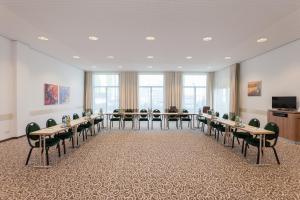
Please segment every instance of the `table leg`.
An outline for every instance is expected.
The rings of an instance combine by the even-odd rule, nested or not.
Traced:
[[[258,153],[259,157],[258,164],[261,164],[261,157],[262,147],[263,139],[263,135],[262,134],[258,136],[260,137],[259,141],[259,152]]]
[[[230,141],[230,126],[226,125],[225,127],[225,131],[224,138],[225,136],[224,141],[224,146],[228,147],[232,147],[232,145],[229,145]],[[227,146],[226,144],[227,142]]]
[[[92,135],[96,135],[95,130],[95,122],[94,124],[95,119],[93,119],[91,120],[92,126]]]
[[[79,135],[77,129],[78,129],[78,125],[77,125],[73,127],[74,136],[76,137],[76,144],[73,146],[77,148],[80,146],[79,143]]]

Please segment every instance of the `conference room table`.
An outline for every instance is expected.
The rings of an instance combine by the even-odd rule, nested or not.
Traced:
[[[99,114],[95,114],[88,117],[83,117],[73,120],[71,120],[70,125],[71,126],[64,126],[63,124],[59,124],[51,127],[45,128],[35,131],[29,134],[39,136],[39,148],[44,151],[41,155],[40,160],[40,165],[34,167],[41,168],[47,168],[52,166],[46,165],[46,138],[52,136],[56,134],[59,134],[64,132],[71,128],[72,130],[77,141],[75,147],[79,148],[79,134],[77,130],[78,126],[85,123],[90,122],[92,125],[92,129],[91,127],[92,134],[95,134],[95,127],[94,120],[100,116]]]
[[[191,116],[192,126],[191,128],[194,128],[195,116],[200,115],[197,113],[184,113],[180,112],[172,113],[164,112],[160,113],[146,112],[148,113],[142,112],[121,112],[117,113],[104,113],[99,115],[106,116],[106,126],[108,129],[108,124],[110,119],[112,115],[120,115],[122,119],[125,115],[132,115],[134,119],[134,127],[137,128],[135,122],[138,121],[138,117],[142,115],[146,115],[148,116],[150,121],[152,120],[153,115],[158,115],[162,116],[163,124],[164,124],[164,128],[166,128],[166,124],[169,116],[174,115],[178,117],[183,116]]]
[[[199,116],[201,116],[207,119],[207,123],[208,129],[209,134],[211,135],[211,131],[212,127],[211,128],[210,124],[212,121],[217,123],[222,124],[225,126],[225,133],[224,138],[225,136],[225,141],[228,143],[233,140],[230,139],[231,131],[229,130],[233,129],[237,129],[242,131],[247,132],[254,136],[259,136],[259,152],[257,153],[261,154],[263,151],[265,147],[265,143],[266,141],[265,136],[270,134],[274,134],[274,132],[272,131],[266,130],[262,128],[259,128],[248,125],[247,124],[237,125],[235,121],[232,121],[230,120],[217,117],[204,113]],[[259,156],[259,160],[258,164],[261,165],[261,162],[262,156]]]

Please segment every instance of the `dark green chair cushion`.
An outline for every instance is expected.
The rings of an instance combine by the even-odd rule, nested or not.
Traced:
[[[189,118],[181,118],[181,121],[191,121],[191,119]]]
[[[114,117],[109,120],[111,121],[120,121],[122,119],[120,118],[116,118]]]
[[[94,120],[94,124],[97,124],[103,121],[103,118],[95,118]]]
[[[128,118],[125,117],[123,120],[124,121],[133,121],[133,118],[132,117]]]
[[[259,140],[260,142],[259,138],[257,138],[249,137],[245,139],[247,143],[253,146],[259,147],[259,142],[260,144]],[[265,147],[270,147],[271,145],[271,143],[270,142],[266,140],[265,143]]]
[[[58,144],[60,140],[58,137],[55,137],[51,138],[46,138],[46,147],[49,147],[54,146]],[[35,146],[38,147],[40,146],[40,142],[38,140],[36,143],[35,141]],[[43,142],[42,140],[42,144],[43,146]]]
[[[168,118],[168,121],[178,121],[178,118]]]
[[[162,119],[160,118],[153,118],[152,121],[162,121]]]
[[[238,138],[245,139],[249,137],[251,137],[251,135],[247,132],[233,132],[233,135]]]
[[[148,118],[139,118],[139,121],[149,121]]]
[[[62,140],[71,138],[73,134],[73,133],[69,131],[68,132],[57,134],[59,135],[55,136]]]

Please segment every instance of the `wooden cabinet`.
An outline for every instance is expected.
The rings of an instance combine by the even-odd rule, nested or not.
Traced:
[[[272,122],[276,123],[279,127],[280,131],[279,133],[280,137],[282,137],[292,141],[299,142],[300,142],[300,112],[292,111],[268,110],[268,122]]]

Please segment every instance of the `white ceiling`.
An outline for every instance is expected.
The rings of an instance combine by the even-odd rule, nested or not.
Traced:
[[[65,62],[86,70],[99,70],[107,71],[124,70],[153,71],[171,70],[194,71],[211,71],[220,69],[233,63],[242,61],[300,38],[300,0],[294,0],[161,0],[25,0],[0,0],[0,34],[14,40],[19,40],[38,50]],[[255,41],[261,37],[268,37],[268,42],[259,44]],[[95,35],[99,37],[99,41],[88,41],[88,35]],[[50,41],[41,41],[36,38],[40,35],[48,37]],[[214,37],[211,42],[201,41],[204,36]],[[145,36],[156,36],[156,41],[146,41]],[[72,59],[73,54],[82,57],[78,60]],[[231,56],[232,60],[225,60],[224,56]],[[115,59],[106,59],[110,55],[114,55]],[[192,60],[187,60],[185,56],[192,56]],[[151,60],[145,57],[154,56]],[[150,70],[147,66],[154,66]],[[176,67],[183,66],[182,70]],[[97,65],[96,69],[91,67]],[[123,68],[119,69],[120,64]]]

